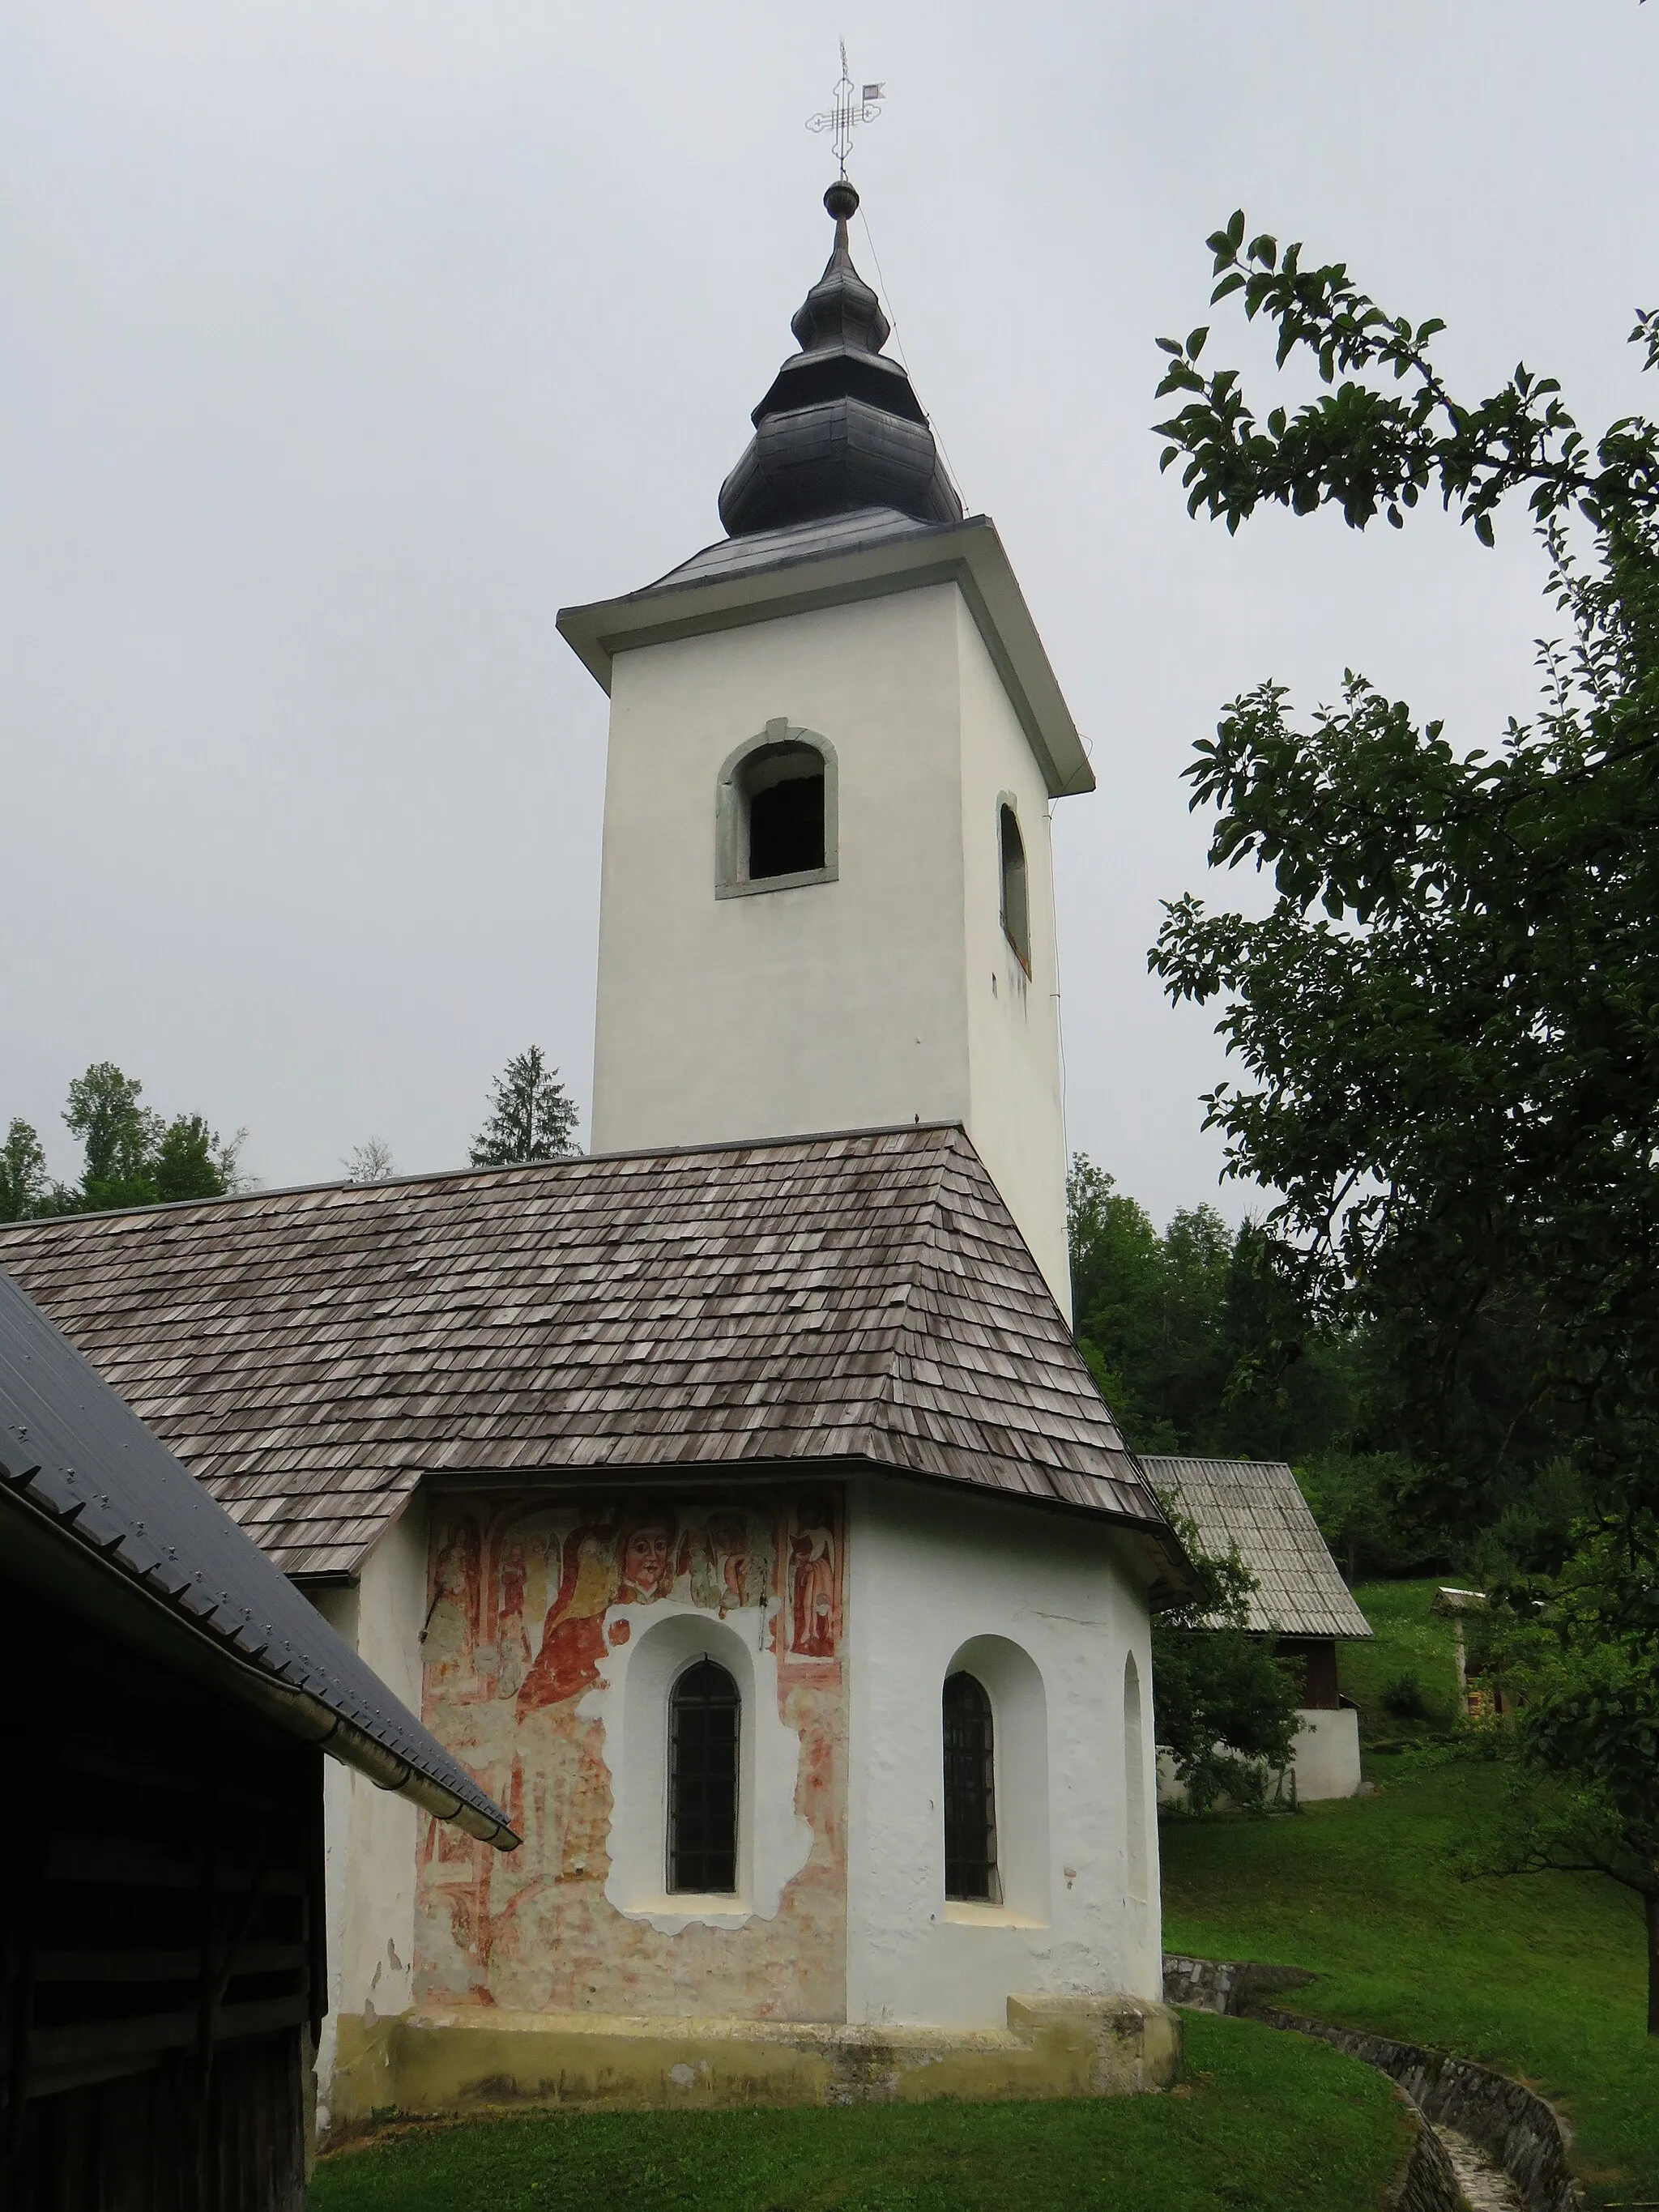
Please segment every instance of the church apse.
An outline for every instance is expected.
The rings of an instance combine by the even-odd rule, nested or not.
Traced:
[[[524,1846],[506,1858],[424,1820],[418,1869],[416,2002],[536,2013],[726,2014],[783,2020],[844,2019],[847,1713],[843,1663],[844,1527],[842,1496],[832,1485],[693,1494],[472,1492],[434,1500],[424,1656],[423,1716],[434,1734],[507,1808]],[[744,1704],[736,1794],[741,1838],[734,1894],[693,1898],[668,1890],[669,1694],[676,1674],[711,1657],[736,1680]]]

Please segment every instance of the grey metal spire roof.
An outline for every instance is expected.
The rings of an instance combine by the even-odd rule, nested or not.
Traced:
[[[843,178],[827,190],[823,204],[836,222],[835,241],[826,268],[791,321],[800,350],[786,361],[752,416],[756,434],[720,489],[720,520],[732,537],[872,507],[888,507],[922,522],[951,524],[964,513],[904,368],[881,352],[890,331],[876,295],[852,264],[847,225],[860,203],[856,190]]]
[[[517,1841],[506,1814],[407,1710],[2,1269],[0,1273],[0,1569],[86,1606],[109,1626],[124,1620],[160,1656],[244,1698],[278,1723],[483,1840],[511,1848]]]

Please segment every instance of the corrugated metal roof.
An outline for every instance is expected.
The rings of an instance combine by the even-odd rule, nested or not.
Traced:
[[[320,1707],[431,1786],[422,1798],[435,1810],[432,1790],[471,1814],[462,1824],[492,1840],[514,1840],[506,1815],[378,1679],[2,1269],[0,1273],[0,1491],[12,1512],[29,1511],[83,1553],[94,1571],[117,1571],[169,1608],[178,1650],[200,1651],[203,1632],[218,1642],[217,1661],[239,1676],[249,1667]],[[382,1786],[395,1786],[392,1765],[376,1761]],[[23,1524],[13,1524],[9,1542],[15,1552]],[[297,1730],[315,1739],[322,1732],[313,1724]]]
[[[1161,1494],[1174,1493],[1180,1509],[1194,1522],[1206,1554],[1224,1554],[1232,1543],[1259,1585],[1250,1601],[1250,1627],[1301,1636],[1368,1638],[1373,1632],[1345,1583],[1288,1463],[1142,1455],[1140,1462],[1148,1480]]]
[[[0,1259],[274,1559],[292,1574],[351,1572],[424,1474],[659,1476],[817,1464],[870,1465],[1096,1513],[1150,1532],[1182,1578],[1181,1555],[993,1181],[958,1127],[914,1127],[578,1160],[13,1225],[0,1231]]]

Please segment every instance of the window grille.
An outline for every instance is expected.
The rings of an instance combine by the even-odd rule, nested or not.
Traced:
[[[726,1669],[706,1659],[689,1668],[672,1686],[670,1706],[668,1890],[711,1894],[734,1894],[737,1887],[738,1760],[741,1705],[737,1685]]]
[[[945,1895],[962,1901],[1000,1902],[995,1821],[993,1718],[989,1697],[976,1678],[959,1672],[946,1680],[943,1693]]]

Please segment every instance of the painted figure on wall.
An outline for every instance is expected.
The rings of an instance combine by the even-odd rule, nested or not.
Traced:
[[[596,1681],[599,1660],[605,1650],[604,1616],[615,1594],[614,1531],[607,1526],[590,1524],[575,1528],[563,1545],[561,1583],[547,1613],[539,1649],[516,1695],[520,1714],[571,1698]]]
[[[757,1555],[752,1540],[749,1517],[742,1512],[734,1511],[711,1515],[708,1526],[708,1542],[714,1566],[717,1606],[721,1613],[764,1603],[769,1577],[769,1560],[763,1553]]]
[[[441,1824],[431,1823],[420,1873],[422,1920],[419,1986],[431,1997],[528,2009],[655,2008],[691,1973],[714,2004],[800,2017],[834,2016],[844,1958],[842,1800],[847,1722],[840,1658],[842,1561],[839,1499],[825,1487],[665,1495],[629,1492],[469,1493],[434,1513],[425,1711],[428,1723],[486,1786],[512,1805],[525,1845],[507,1861]],[[670,1936],[610,1901],[614,1752],[601,1699],[587,1700],[622,1653],[672,1607],[751,1618],[745,1638],[775,1680],[779,1717],[801,1742],[796,1807],[818,1838],[778,1918],[739,1933]]]
[[[434,1572],[432,1593],[422,1641],[424,1662],[450,1675],[470,1675],[473,1670],[478,1638],[480,1536],[477,1522],[469,1517],[454,1524],[438,1555]]]
[[[828,1498],[811,1494],[800,1501],[790,1543],[790,1649],[798,1656],[817,1659],[834,1659],[837,1646],[837,1562],[834,1505]]]
[[[520,1541],[507,1545],[500,1573],[500,1597],[496,1621],[497,1668],[495,1690],[498,1697],[514,1697],[523,1683],[532,1657],[524,1618],[528,1571],[524,1547]]]

